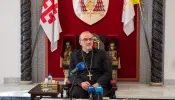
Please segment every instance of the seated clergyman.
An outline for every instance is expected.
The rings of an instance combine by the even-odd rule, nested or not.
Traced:
[[[112,68],[108,61],[108,59],[106,51],[99,49],[97,49],[93,48],[93,36],[90,32],[86,31],[84,32],[82,32],[79,38],[79,42],[82,48],[71,53],[69,71],[71,71],[75,68],[78,63],[83,62],[85,63],[85,70],[81,71],[78,71],[73,85],[74,85],[72,92],[72,96],[75,98],[88,98],[88,92],[87,90],[89,86],[95,86],[93,87],[101,86],[103,87],[104,95],[104,96],[108,96],[111,88],[110,81],[112,78]],[[69,79],[72,83],[73,81],[73,76],[72,75]]]

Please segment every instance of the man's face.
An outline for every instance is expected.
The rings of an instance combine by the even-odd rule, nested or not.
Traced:
[[[91,50],[93,46],[93,35],[90,33],[85,33],[81,35],[80,38],[79,42],[82,47],[82,49],[89,50]]]

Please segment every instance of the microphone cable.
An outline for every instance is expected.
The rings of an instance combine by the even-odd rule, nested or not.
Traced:
[[[74,75],[71,87],[69,91],[70,96],[70,100],[72,100],[72,91],[74,84],[75,79],[77,75],[78,71],[76,71],[75,75]]]

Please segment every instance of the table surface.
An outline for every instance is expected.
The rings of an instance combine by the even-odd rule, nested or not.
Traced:
[[[41,88],[41,84],[39,84],[37,85],[28,92],[30,94],[57,94],[61,93],[62,90],[63,92],[64,86],[65,85],[58,85],[58,87],[57,91],[55,91],[43,92]]]

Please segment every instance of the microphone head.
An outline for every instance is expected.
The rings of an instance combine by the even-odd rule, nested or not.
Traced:
[[[96,87],[95,90],[96,94],[97,94],[103,95],[103,88],[100,86]]]
[[[95,93],[95,88],[93,86],[89,86],[88,89],[88,93]]]
[[[85,65],[84,62],[81,62],[77,64],[76,67],[80,70],[84,70],[85,69]]]

